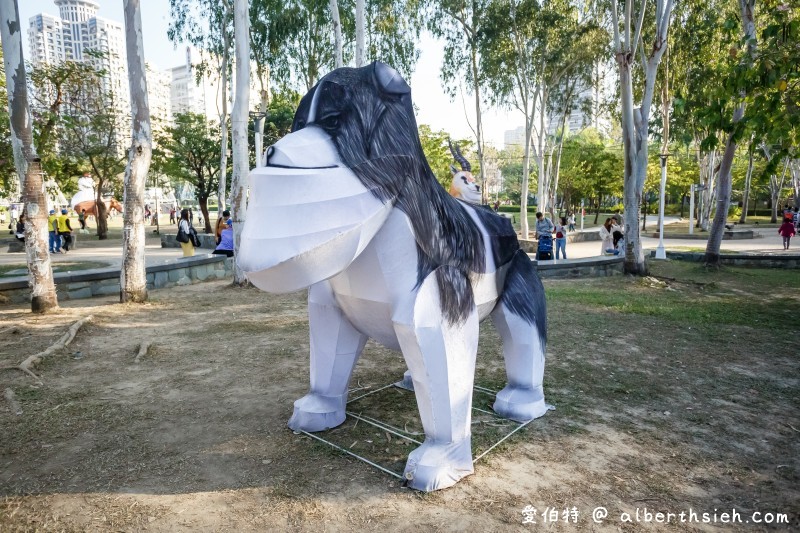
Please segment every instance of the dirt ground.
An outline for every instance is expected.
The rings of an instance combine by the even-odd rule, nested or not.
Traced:
[[[548,281],[549,340],[544,392],[556,409],[521,430],[476,464],[475,473],[451,489],[425,495],[402,487],[399,480],[285,427],[294,403],[308,388],[308,332],[305,293],[276,296],[218,281],[152,292],[150,303],[140,306],[117,304],[113,298],[66,302],[57,315],[32,316],[23,308],[0,305],[0,366],[15,364],[54,343],[78,318],[93,316],[70,346],[36,368],[43,384],[16,370],[0,371],[0,390],[11,389],[23,414],[14,414],[11,403],[0,399],[0,531],[525,531],[726,531],[799,530],[800,470],[797,326],[798,285],[786,291],[726,276],[714,282],[681,279],[693,273],[668,271],[679,280],[644,282],[620,277],[595,280]],[[323,433],[327,439],[390,468],[401,469],[411,444],[350,418],[342,427]],[[412,395],[390,387],[351,406],[351,410],[386,420],[412,434],[421,432]],[[400,355],[370,342],[350,383],[357,396],[400,378],[405,368]],[[477,384],[498,391],[505,379],[498,337],[489,323],[482,324]],[[503,422],[479,413],[472,422],[478,452],[509,429]],[[691,512],[716,516],[718,523],[644,523],[646,514]],[[753,513],[785,513],[789,524],[754,524]],[[736,509],[742,524],[721,524],[722,514]],[[146,356],[134,363],[139,345],[146,340],[154,344]],[[594,522],[592,512],[601,506],[609,512],[603,523]],[[717,319],[712,310],[729,308],[733,301],[740,307]],[[698,313],[696,320],[674,318],[685,309]],[[491,403],[476,393],[476,406]]]

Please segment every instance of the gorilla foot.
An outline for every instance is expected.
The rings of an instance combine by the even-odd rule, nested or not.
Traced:
[[[497,394],[493,409],[497,414],[503,417],[520,422],[526,422],[542,416],[547,412],[548,407],[545,403],[542,387],[529,388],[515,387],[508,385]]]
[[[401,381],[395,383],[396,387],[411,391],[414,391],[414,387],[413,382],[410,371],[406,370],[403,377]]]
[[[471,446],[471,439],[467,438],[458,442],[450,443],[439,443],[427,440],[418,448],[410,453],[404,472],[404,477],[408,482],[408,486],[414,489],[427,492],[447,488],[457,483],[460,479],[473,473],[473,468]]]
[[[342,424],[346,417],[345,411],[346,395],[338,396],[324,396],[314,393],[310,393],[294,402],[294,411],[288,423],[288,427],[295,431],[317,432],[332,428]]]

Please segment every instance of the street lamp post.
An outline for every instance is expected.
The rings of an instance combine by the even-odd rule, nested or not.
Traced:
[[[263,142],[262,125],[268,113],[262,112],[250,112],[250,116],[254,121],[254,127],[255,135],[254,133],[255,145],[255,167],[258,168],[263,166]]]
[[[656,259],[666,259],[666,255],[664,245],[664,222],[665,200],[665,190],[667,174],[666,174],[668,154],[660,154],[661,166],[660,198],[659,217],[659,242],[655,256]]]

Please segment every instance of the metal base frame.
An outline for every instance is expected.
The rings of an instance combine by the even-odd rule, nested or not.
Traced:
[[[420,441],[414,438],[403,429],[391,425],[383,421],[361,414],[357,414],[347,410],[346,415],[356,420],[367,424],[418,445],[423,445]],[[384,467],[366,458],[314,434],[301,430],[300,433],[334,448],[383,472],[398,479],[405,480],[402,474]],[[492,450],[514,434],[528,425],[532,420],[519,424],[501,438],[495,442],[479,455],[473,459],[473,465],[483,458]],[[389,384],[358,396],[348,401],[348,405],[366,397],[392,387],[408,391],[405,387],[400,387],[399,382]],[[508,423],[513,422],[492,412],[472,406],[472,410],[492,416],[498,420]],[[496,396],[496,392],[484,387],[475,385],[472,390],[477,393]]]

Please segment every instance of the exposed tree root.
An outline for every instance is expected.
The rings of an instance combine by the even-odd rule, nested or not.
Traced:
[[[141,343],[137,354],[134,360],[134,363],[139,363],[140,359],[148,354],[149,350],[151,346],[151,341],[146,341]]]
[[[36,354],[30,356],[17,366],[12,366],[0,368],[0,370],[5,370],[12,369],[19,370],[29,375],[41,383],[40,378],[30,369],[42,361],[46,357],[58,351],[67,347],[72,341],[81,327],[92,319],[91,315],[76,321],[63,336],[55,343],[45,350]]]
[[[14,391],[10,388],[5,388],[4,396],[11,410],[14,414],[18,416],[24,414],[20,406],[15,397]]]

